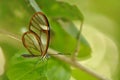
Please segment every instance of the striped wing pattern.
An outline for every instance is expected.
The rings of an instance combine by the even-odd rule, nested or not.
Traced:
[[[29,31],[25,32],[22,37],[22,41],[24,46],[30,53],[30,55],[26,54],[22,55],[25,57],[37,57],[39,56],[44,57],[46,55],[49,44],[50,36],[50,29],[47,17],[41,12],[36,12],[32,17],[29,24]]]

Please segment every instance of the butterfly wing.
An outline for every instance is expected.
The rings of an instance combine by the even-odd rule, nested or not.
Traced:
[[[38,12],[36,13],[32,16],[32,17],[30,21],[29,27],[29,31],[24,34],[23,36],[23,40],[22,40],[24,45],[32,55],[36,55],[36,54],[40,53],[40,55],[44,57],[46,55],[49,44],[50,36],[50,29],[49,24],[47,18],[43,13],[39,12]],[[31,42],[28,42],[29,41]],[[34,52],[35,51],[37,52]]]
[[[36,33],[32,31],[28,31],[24,33],[22,37],[23,44],[27,50],[31,53],[31,56],[29,55],[22,55],[26,57],[32,57],[33,56],[34,57],[42,54],[43,52],[41,47],[41,43],[39,42],[41,42],[39,37],[40,36],[36,35]]]

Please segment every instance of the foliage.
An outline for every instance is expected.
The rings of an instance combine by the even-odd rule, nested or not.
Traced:
[[[31,16],[35,13],[34,9],[31,7],[30,3],[26,3],[25,0],[21,0],[19,1],[13,0],[8,3],[7,0],[2,0],[0,4],[0,11],[1,9],[0,16],[0,22],[1,34],[3,31],[4,40],[0,38],[0,42],[1,46],[5,52],[5,57],[6,55],[7,59],[6,71],[4,75],[0,77],[0,79],[5,80],[71,80],[69,79],[73,76],[76,80],[79,75],[79,73],[72,72],[71,65],[68,65],[68,64],[58,60],[57,58],[50,57],[47,61],[45,60],[39,60],[39,58],[32,58],[28,59],[21,57],[21,54],[28,53],[22,45],[22,43],[18,41],[12,40],[7,37],[4,37],[11,33],[16,35],[20,37],[23,33],[22,34],[22,29],[26,29],[26,25],[27,27]],[[78,21],[82,22],[83,20],[83,16],[82,14],[77,7],[64,2],[60,2],[55,0],[45,1],[47,0],[36,0],[40,8],[45,14],[48,17],[51,28],[51,39],[50,48],[51,48],[60,52],[63,54],[64,54],[68,53],[72,55],[76,47],[77,42],[76,37],[79,31],[73,23],[72,21],[78,20]],[[89,56],[90,56],[91,51],[90,47],[88,43],[85,39],[84,36],[82,36],[80,42],[81,40],[81,45],[79,55],[76,57],[79,59],[85,58]],[[60,24],[59,20],[66,22],[62,24]],[[66,23],[69,25],[70,25],[67,29],[63,28],[67,26]],[[84,77],[81,77],[81,79],[84,79]],[[17,7],[14,6],[16,5]],[[17,46],[16,44],[17,42]]]

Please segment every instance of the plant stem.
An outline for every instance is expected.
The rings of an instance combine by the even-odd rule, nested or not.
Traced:
[[[98,80],[109,80],[105,78],[104,77],[96,73],[95,73],[95,71],[91,70],[88,68],[82,65],[78,62],[76,60],[73,60],[70,58],[65,56],[65,55],[60,55],[60,54],[58,54],[59,52],[56,51],[52,49],[50,49],[50,48],[48,49],[48,54],[55,54],[55,55],[50,55],[64,62],[65,62],[71,65],[71,66],[73,66],[81,70],[82,70],[95,77],[95,78],[97,78]],[[58,55],[57,55],[58,54]]]
[[[70,58],[65,56],[66,55],[61,55],[57,53],[61,53],[57,51],[50,48],[48,48],[48,54],[52,54],[50,55],[58,59],[71,65],[72,66],[84,71],[93,76],[99,80],[109,80],[100,75],[96,73],[94,72],[96,71],[91,70],[91,69],[86,67],[81,64],[76,60],[74,60]],[[5,35],[9,37],[16,40],[22,44],[21,42],[22,42],[20,38],[21,37],[17,37],[13,35],[10,35],[8,36],[7,32],[6,34],[2,33]],[[53,56],[53,54],[54,54],[54,55]]]
[[[77,57],[80,50],[80,40],[82,31],[83,25],[83,21],[81,21],[80,30],[78,31],[77,38],[76,48],[74,54],[73,52],[72,59],[75,60],[76,59],[76,55]]]

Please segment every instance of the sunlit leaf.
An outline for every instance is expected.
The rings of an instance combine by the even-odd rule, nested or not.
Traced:
[[[49,1],[41,0],[36,0],[36,1],[40,7],[46,14],[47,15],[52,18],[65,18],[71,20],[77,20],[75,19],[83,21],[83,15],[82,14],[77,7],[64,2],[60,2],[55,0],[49,0],[51,1],[47,0]]]
[[[70,54],[74,53],[75,47],[76,49],[76,44],[77,42],[75,34],[76,36],[78,31],[74,26],[75,25],[69,27],[71,28],[76,32],[74,33],[75,35],[71,35],[73,34],[67,32],[59,23],[53,20],[54,21],[50,21],[51,25],[51,43],[50,47],[51,47],[56,50],[62,52],[64,54]],[[83,36],[82,36],[80,41],[81,41],[80,45],[81,44],[79,53],[78,57],[80,58],[84,58],[90,56],[90,54],[91,50],[89,45],[86,40],[85,40]],[[66,25],[63,27],[68,27]],[[69,32],[71,30],[70,28]]]
[[[18,54],[17,54],[12,58],[11,63],[9,66],[9,68],[7,72],[7,77],[8,75],[9,80],[53,80],[51,79],[61,80],[66,79],[64,80],[69,80],[70,76],[70,71],[69,66],[68,68],[65,64],[61,63],[59,62],[61,61],[51,60],[53,59],[49,60],[49,58],[46,62],[46,60],[40,60],[38,56],[38,58],[25,58],[21,57],[21,53],[23,53],[23,51],[21,52]],[[51,74],[52,72],[52,76]]]
[[[66,32],[72,37],[76,39],[77,42],[77,38],[79,31],[75,25],[74,25],[72,21],[67,20],[63,19],[57,21],[59,22],[59,23],[65,32]],[[81,57],[89,57],[91,52],[91,49],[89,44],[84,37],[85,36],[79,35],[80,37],[79,42],[80,40],[80,45],[79,43],[80,47],[80,50],[78,55],[79,59]],[[79,26],[81,27],[80,24]],[[81,31],[82,31],[82,30],[81,29]]]

